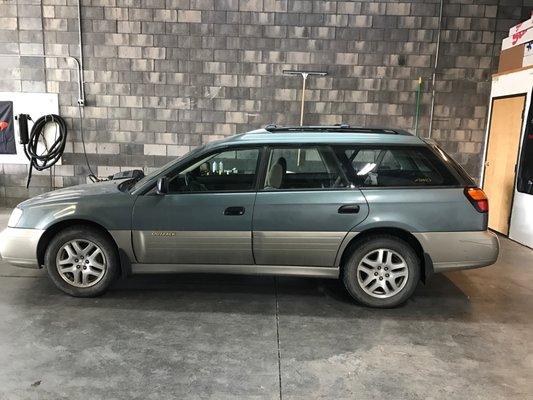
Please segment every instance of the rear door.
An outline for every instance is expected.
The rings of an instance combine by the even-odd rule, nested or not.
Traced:
[[[459,177],[427,146],[383,145],[366,145],[364,146],[339,146],[335,149],[352,183],[361,188],[371,207],[370,215],[358,229],[388,227],[400,228],[411,232],[441,232],[486,230],[486,213],[479,213],[469,202],[464,194],[464,188]]]
[[[264,176],[257,195],[253,219],[253,247],[255,263],[261,265],[320,266],[333,267],[338,250],[345,235],[368,216],[368,205],[360,190],[350,185],[332,150],[327,146],[294,146],[273,146],[268,149]]]

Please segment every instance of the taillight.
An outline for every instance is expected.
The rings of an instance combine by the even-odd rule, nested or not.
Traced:
[[[467,187],[464,191],[465,195],[475,208],[479,212],[483,213],[487,213],[489,208],[488,207],[488,199],[486,195],[482,189],[473,187]]]

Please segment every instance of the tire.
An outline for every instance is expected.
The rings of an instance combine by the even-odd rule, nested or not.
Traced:
[[[111,239],[104,233],[92,227],[79,225],[67,228],[59,232],[52,238],[47,247],[44,260],[49,277],[60,290],[74,297],[95,297],[104,294],[119,274],[120,268],[118,253]]]
[[[399,238],[389,235],[376,235],[365,239],[355,245],[342,269],[342,280],[348,292],[355,300],[364,305],[377,308],[391,308],[401,305],[411,297],[420,279],[420,261],[412,247],[406,242]]]

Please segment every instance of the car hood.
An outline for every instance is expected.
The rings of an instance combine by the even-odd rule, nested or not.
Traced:
[[[52,191],[31,198],[19,204],[18,207],[23,208],[34,205],[69,201],[73,201],[90,196],[98,196],[116,194],[121,192],[117,186],[125,180],[113,180],[79,185]]]

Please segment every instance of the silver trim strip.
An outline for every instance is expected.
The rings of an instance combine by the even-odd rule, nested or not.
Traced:
[[[37,245],[44,231],[45,230],[35,229],[15,228],[9,227],[0,232],[0,255],[2,260],[14,266],[29,268],[39,268],[37,257]]]
[[[262,265],[292,265],[330,267],[334,267],[336,257],[343,238],[346,236],[346,232],[316,231],[253,231],[253,250],[256,263]]]
[[[339,268],[331,267],[312,267],[294,266],[272,265],[235,265],[213,264],[140,264],[132,264],[132,273],[142,274],[155,273],[216,273],[233,274],[256,275],[296,276],[324,278],[331,278],[335,279],[339,277]]]
[[[478,268],[490,265],[496,262],[499,254],[499,244],[498,237],[493,233],[489,231],[472,231],[468,232],[414,232],[413,234],[420,242],[425,252],[429,254],[433,262],[433,268],[435,273],[456,270]]]
[[[219,263],[253,264],[251,231],[147,231],[133,230],[132,235],[133,248],[139,262],[162,263],[191,264],[196,263],[200,264]]]
[[[434,273],[440,273],[444,272],[464,270],[480,268],[494,264],[497,260],[491,259],[487,260],[480,260],[473,262],[451,262],[433,263]]]

